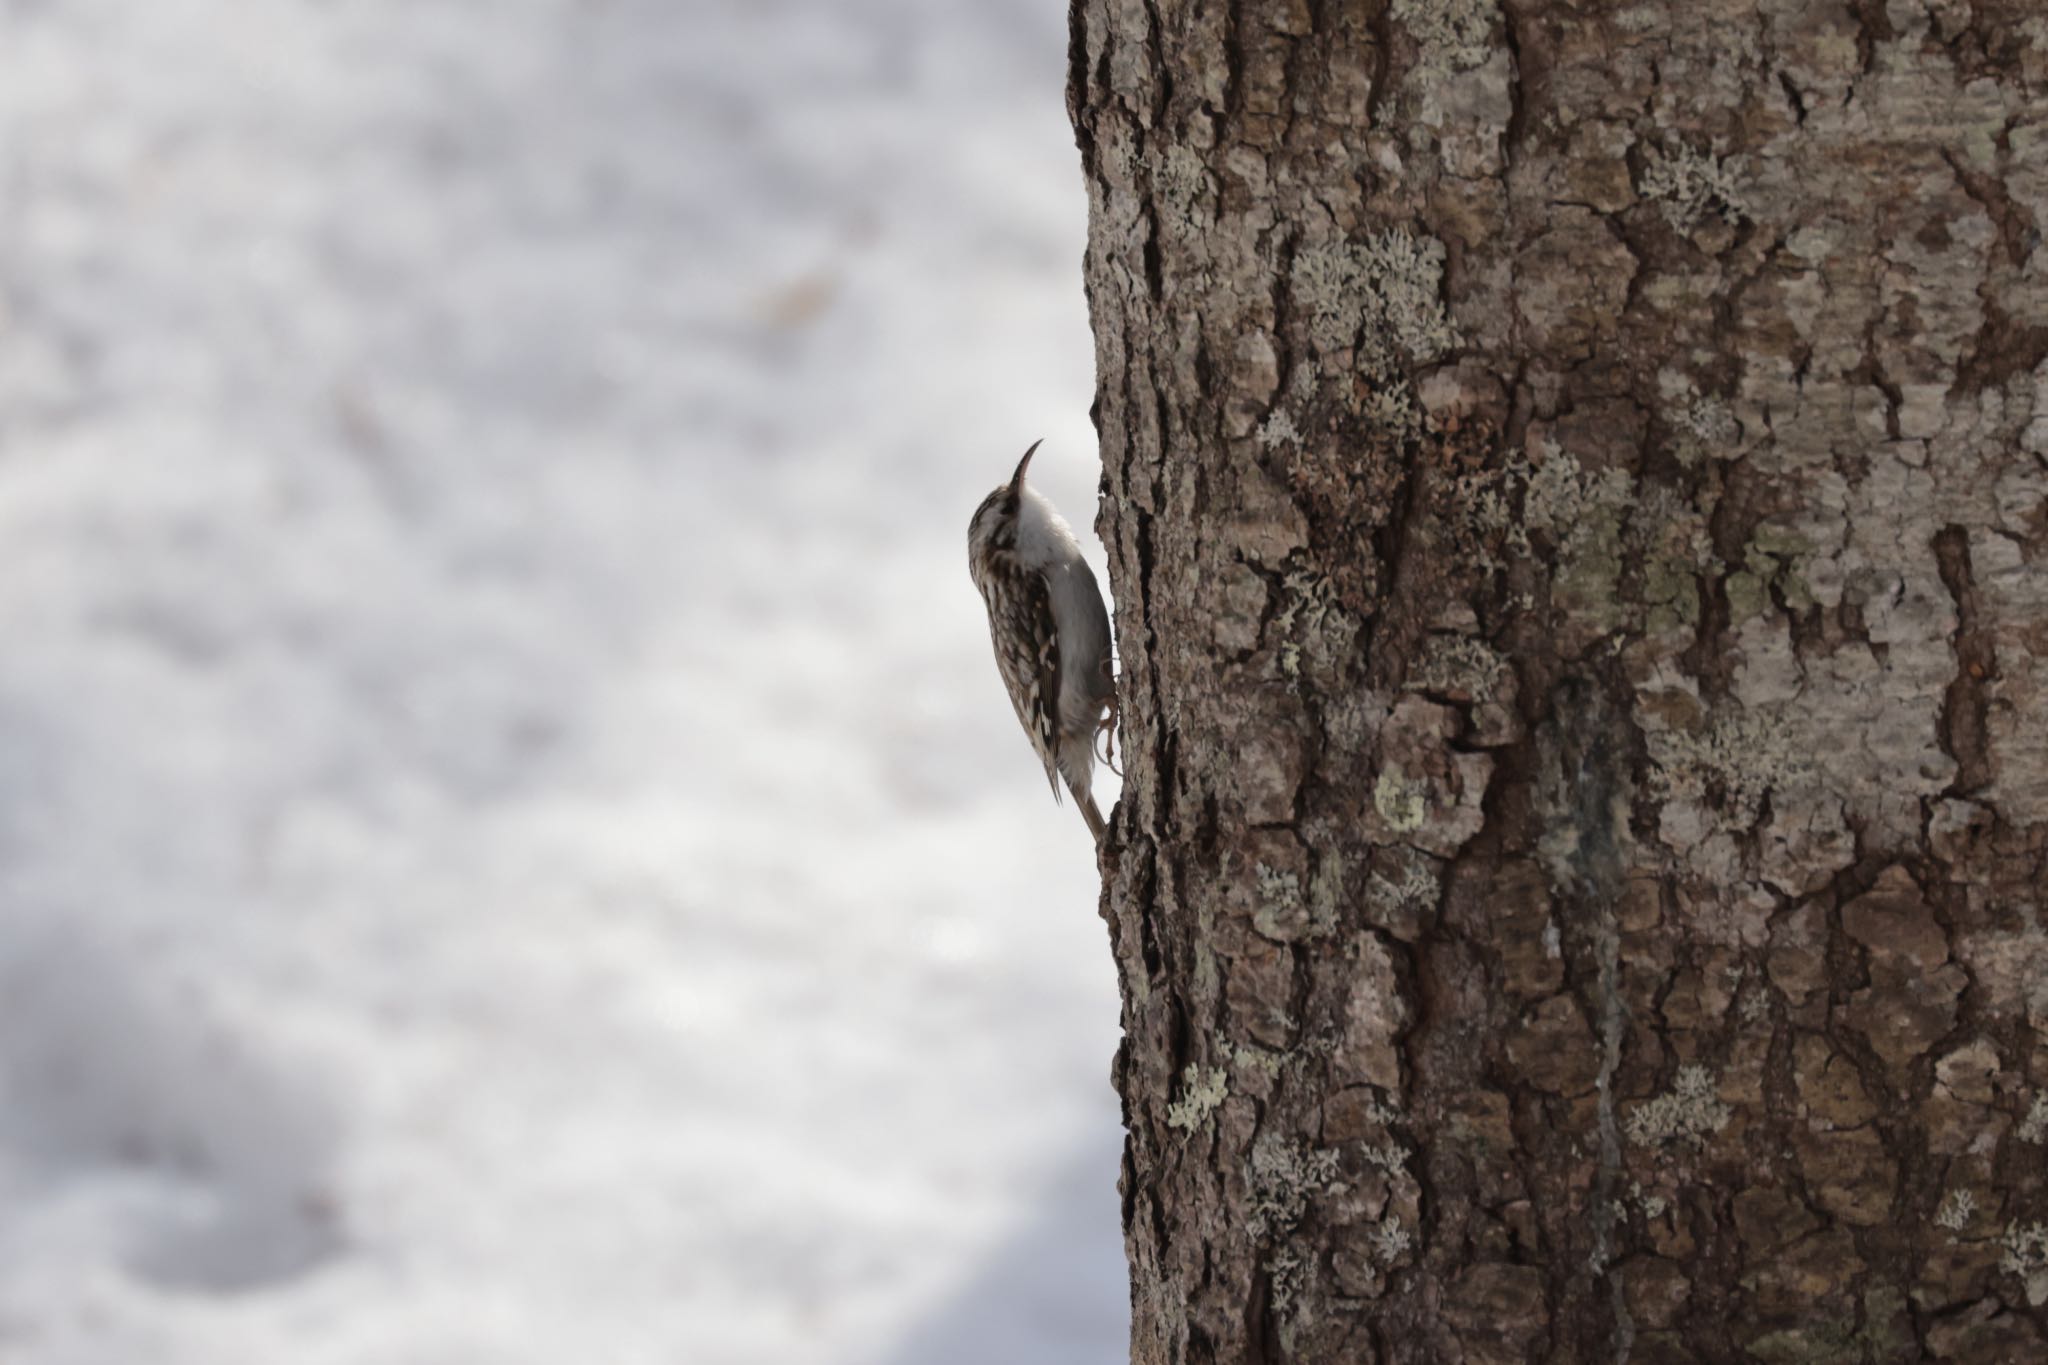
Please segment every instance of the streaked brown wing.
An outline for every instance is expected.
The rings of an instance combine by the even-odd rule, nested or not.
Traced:
[[[1057,709],[1060,681],[1058,643],[1048,590],[1042,576],[1034,572],[1016,571],[991,575],[983,588],[990,610],[991,633],[998,666],[1018,718],[1045,767],[1056,800],[1060,794],[1056,764]]]

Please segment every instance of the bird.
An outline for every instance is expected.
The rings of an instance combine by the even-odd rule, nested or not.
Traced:
[[[1027,448],[1011,479],[990,492],[974,513],[969,527],[969,568],[986,606],[997,666],[1017,715],[1044,767],[1057,802],[1062,779],[1099,844],[1106,825],[1091,793],[1095,737],[1104,736],[1104,762],[1111,762],[1117,709],[1110,622],[1102,595],[1071,528],[1047,498],[1026,483],[1027,470],[1043,439]]]

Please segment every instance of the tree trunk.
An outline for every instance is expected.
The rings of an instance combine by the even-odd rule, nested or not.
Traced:
[[[1117,602],[1128,775],[1105,857],[1105,902],[1124,993],[1125,1212],[1137,1361],[2035,1361],[2048,1345],[2048,956],[2040,893],[2048,836],[2048,294],[2048,24],[2026,0],[1076,0],[1070,95],[1092,203],[1086,272],[1098,349],[1104,535]]]

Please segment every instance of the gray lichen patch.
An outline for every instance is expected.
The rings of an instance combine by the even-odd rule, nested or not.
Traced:
[[[1549,535],[1557,546],[1557,567],[1551,582],[1551,601],[1570,620],[1566,646],[1573,650],[1611,633],[1622,623],[1624,610],[1619,586],[1623,563],[1623,532],[1634,501],[1634,482],[1626,471],[1615,468],[1590,471],[1552,439],[1541,442],[1541,463],[1517,469],[1524,479],[1523,522],[1527,528]]]
[[[1948,1191],[1934,1217],[1935,1224],[1953,1233],[1959,1233],[1967,1227],[1976,1209],[1975,1196],[1970,1190],[1958,1187]]]
[[[1692,467],[1705,459],[1726,461],[1739,457],[1742,428],[1726,398],[1702,392],[1690,377],[1672,370],[1659,373],[1662,418],[1676,435],[1675,453],[1682,463]]]
[[[1492,700],[1508,674],[1506,661],[1484,642],[1472,636],[1431,636],[1424,644],[1421,658],[1410,672],[1406,685],[1414,690],[1442,695],[1460,703]]]
[[[1281,942],[1292,942],[1307,936],[1312,927],[1299,875],[1292,872],[1280,871],[1262,862],[1254,867],[1258,895],[1253,912],[1253,926],[1262,936]]]
[[[1380,1170],[1390,1177],[1398,1177],[1405,1174],[1410,1153],[1407,1148],[1391,1138],[1380,1143],[1365,1147],[1360,1155],[1367,1164]]]
[[[2023,1282],[2028,1304],[2036,1309],[2048,1303],[2048,1226],[2039,1221],[2025,1224],[2014,1223],[2007,1228],[2002,1240],[2003,1254],[2000,1264],[2002,1270],[2019,1278]]]
[[[1433,915],[1444,893],[1436,862],[1426,853],[1402,845],[1383,850],[1375,861],[1375,868],[1365,888],[1364,904],[1368,921],[1403,941],[1411,942],[1419,937],[1424,921]]]
[[[1699,395],[1672,415],[1673,424],[1690,440],[1689,451],[1707,453],[1719,458],[1727,458],[1733,453],[1731,449],[1741,433],[1741,428],[1726,400],[1714,395]]]
[[[1864,1324],[1859,1329],[1854,1314],[1846,1312],[1799,1326],[1767,1332],[1748,1341],[1748,1357],[1765,1365],[1836,1365],[1840,1362],[1899,1359],[1899,1348],[1910,1341],[1893,1321],[1904,1311],[1896,1295],[1875,1287],[1865,1292]]]
[[[1412,1244],[1411,1235],[1394,1214],[1390,1213],[1383,1217],[1368,1238],[1368,1247],[1374,1262],[1382,1267],[1391,1267],[1407,1252]]]
[[[1300,449],[1303,444],[1303,436],[1289,413],[1285,409],[1275,408],[1257,430],[1256,436],[1261,447],[1267,450],[1286,449]]]
[[[1303,247],[1294,257],[1291,281],[1295,296],[1308,316],[1310,340],[1323,354],[1335,354],[1357,346],[1359,368],[1367,375],[1384,378],[1397,374],[1404,363],[1426,363],[1458,343],[1440,297],[1445,253],[1442,243],[1394,228],[1372,234],[1361,243]]]
[[[1274,625],[1282,633],[1291,633],[1298,630],[1305,633],[1321,630],[1338,609],[1334,590],[1326,577],[1309,569],[1295,568],[1283,575],[1284,605],[1275,618]]]
[[[1291,679],[1300,677],[1304,662],[1326,670],[1348,655],[1357,636],[1357,623],[1339,604],[1336,588],[1327,577],[1312,568],[1290,567],[1281,579],[1281,605],[1272,622],[1272,636],[1278,640],[1277,661],[1281,674]]]
[[[1313,1149],[1300,1142],[1266,1130],[1254,1139],[1248,1159],[1249,1206],[1246,1226],[1255,1239],[1263,1240],[1293,1227],[1302,1218],[1311,1196],[1338,1188],[1338,1152],[1328,1149]]]
[[[2036,1145],[2048,1144],[2048,1093],[2035,1095],[2028,1112],[2017,1129],[2017,1134],[2021,1141]]]
[[[1751,219],[1752,213],[1736,172],[1728,162],[1712,153],[1680,143],[1669,150],[1648,149],[1640,187],[1645,197],[1658,202],[1665,219],[1681,232],[1691,232],[1711,212],[1730,224]]]
[[[1293,1247],[1283,1247],[1274,1251],[1266,1262],[1266,1270],[1269,1280],[1271,1305],[1276,1314],[1287,1315],[1304,1291],[1311,1264]],[[1291,1324],[1282,1324],[1282,1337],[1290,1335]]]
[[[1592,514],[1626,508],[1633,500],[1633,484],[1627,472],[1614,467],[1590,472],[1553,440],[1543,441],[1540,463],[1525,468],[1524,520],[1532,528],[1568,537]]]
[[[1679,1068],[1671,1090],[1636,1107],[1624,1123],[1629,1140],[1642,1146],[1682,1145],[1696,1147],[1726,1126],[1731,1116],[1730,1108],[1716,1096],[1712,1074],[1703,1066],[1689,1065]]]
[[[1689,849],[1716,830],[1748,830],[1757,822],[1765,795],[1812,776],[1812,764],[1791,744],[1788,727],[1779,714],[1742,710],[1721,713],[1705,728],[1645,728],[1652,765],[1652,791],[1665,801],[1660,830],[1673,848]]]
[[[1503,136],[1513,115],[1514,61],[1502,29],[1495,0],[1395,0],[1388,12],[1413,41],[1416,53],[1397,80],[1405,92],[1405,117],[1395,122],[1410,150],[1435,162],[1448,177],[1470,183],[1499,173],[1503,166]]]
[[[1407,676],[1404,689],[1442,699],[1465,709],[1468,725],[1462,739],[1469,744],[1486,748],[1508,745],[1521,736],[1523,727],[1517,705],[1518,689],[1517,677],[1505,658],[1480,639],[1465,634],[1438,634],[1428,637]]]
[[[1201,231],[1213,216],[1211,181],[1202,157],[1192,148],[1176,143],[1168,147],[1156,160],[1153,174],[1155,203],[1159,206],[1162,231],[1178,237],[1185,237]]]
[[[1418,429],[1421,421],[1420,414],[1411,398],[1407,381],[1396,377],[1382,380],[1361,400],[1360,410],[1373,427],[1386,433],[1406,433]]]
[[[1956,945],[1956,958],[1968,967],[1974,987],[1982,993],[1985,1008],[1994,1015],[2024,1017],[2035,1030],[2048,1030],[2048,934],[2033,926],[2018,930],[1987,929],[1959,935]]]
[[[1277,1078],[1286,1067],[1289,1061],[1296,1059],[1296,1054],[1277,1052],[1257,1046],[1238,1044],[1232,1046],[1230,1058],[1233,1065],[1258,1078],[1269,1081]]]
[[[1494,0],[1394,0],[1391,13],[1425,51],[1425,63],[1446,64],[1454,69],[1470,68],[1483,62],[1492,54],[1494,26],[1499,12]]]

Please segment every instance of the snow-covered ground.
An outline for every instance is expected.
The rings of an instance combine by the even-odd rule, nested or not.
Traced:
[[[1035,470],[1078,524],[1093,518],[1090,352],[1078,271],[1085,208],[1062,105],[1064,5],[1013,0],[0,0],[0,1360],[12,1365],[1088,1364],[1121,1358],[1125,1293],[1115,1219],[1114,986],[1084,827],[1051,799],[1003,698],[963,559],[966,515],[1033,437],[1049,438]]]

